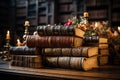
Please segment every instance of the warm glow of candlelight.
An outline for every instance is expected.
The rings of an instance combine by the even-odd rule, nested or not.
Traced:
[[[88,12],[84,12],[84,17],[89,17],[89,16]]]
[[[118,37],[118,35],[119,35],[117,31],[114,31],[114,35],[113,33],[114,37]]]
[[[17,46],[21,46],[21,43],[19,39],[17,39]]]
[[[25,21],[25,26],[30,26],[29,21]]]
[[[95,26],[97,29],[98,25],[98,24],[99,23],[95,22]]]
[[[10,31],[8,30],[6,35],[6,39],[10,39]]]
[[[120,26],[118,26],[118,30],[120,34]]]

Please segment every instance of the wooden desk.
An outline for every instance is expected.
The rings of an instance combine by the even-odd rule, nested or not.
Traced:
[[[84,72],[86,71],[79,71],[64,69],[56,69],[52,68],[48,69],[49,68],[35,69],[27,68],[17,67],[13,67],[9,66],[9,63],[2,63],[4,64],[0,64],[0,80],[8,80],[10,78],[12,80],[44,80],[42,79],[47,80],[74,80],[78,79],[81,80],[79,79],[84,80],[82,79],[87,80],[88,78],[88,80],[92,79],[90,80],[97,80],[95,79],[104,80],[102,79],[107,80],[105,79],[113,80],[120,79],[120,66],[105,66],[98,68],[100,69],[95,69],[88,71]],[[6,76],[8,77],[5,77]]]

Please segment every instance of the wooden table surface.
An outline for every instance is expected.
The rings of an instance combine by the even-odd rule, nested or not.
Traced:
[[[99,80],[97,79],[101,80],[105,79],[105,80],[107,79],[114,80],[118,79],[116,80],[120,79],[120,66],[109,66],[111,65],[107,66],[109,65],[105,66],[102,66],[97,69],[93,69],[89,71],[85,71],[75,70],[66,69],[50,68],[46,68],[36,69],[28,68],[18,67],[14,67],[9,65],[9,62],[5,62],[7,63],[0,63],[0,74],[5,73],[3,74],[7,73],[5,74],[11,74],[16,76],[18,75],[30,77],[35,77],[45,79],[57,79],[68,80],[66,79],[73,80],[80,79],[84,80],[82,79],[87,79],[91,80],[89,79],[95,80],[93,79],[97,80],[95,79]]]

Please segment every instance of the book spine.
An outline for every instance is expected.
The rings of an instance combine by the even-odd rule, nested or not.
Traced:
[[[86,42],[89,43],[94,43],[99,42],[99,37],[97,36],[86,36],[82,39]]]
[[[68,36],[41,36],[43,37],[32,35],[33,36],[29,36],[31,35],[27,36],[27,40],[26,43],[27,41],[27,46],[30,47],[73,47],[74,45],[74,40],[72,40],[76,37]],[[76,46],[82,46],[80,45],[82,44],[78,45]]]
[[[99,42],[99,37],[97,36],[85,36],[83,39],[83,46],[89,46],[93,45],[94,46],[98,46]]]
[[[88,57],[88,49],[90,48],[86,47],[81,47],[79,48],[43,48],[42,51],[42,55],[47,56],[68,56],[81,57]]]
[[[42,67],[42,65],[41,64],[36,62],[37,63],[27,63],[20,61],[12,61],[11,64],[11,66],[23,67],[32,68],[38,69]]]
[[[26,46],[22,46],[18,47],[10,47],[10,53],[16,55],[21,55],[19,54],[26,55],[39,55],[39,49],[35,48],[29,48]]]
[[[34,68],[38,68],[42,67],[42,61],[41,56],[35,56],[21,55],[12,55],[12,57],[11,66],[15,66],[24,67]]]
[[[82,57],[45,57],[45,62],[47,66],[54,67],[58,67],[70,69],[75,69],[82,70],[83,68],[83,60],[86,58]]]
[[[12,55],[12,60],[19,61],[24,61],[33,63],[36,62],[41,62],[41,56],[37,56],[29,55]]]
[[[57,26],[37,26],[37,31],[40,36],[74,36],[75,34],[75,28],[72,26],[64,27],[66,26],[59,25]]]

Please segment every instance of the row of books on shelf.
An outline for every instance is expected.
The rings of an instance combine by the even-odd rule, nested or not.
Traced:
[[[120,8],[120,4],[119,6],[120,1],[119,0],[115,0],[113,1],[112,2],[112,7],[115,8]]]
[[[24,24],[24,22],[26,17],[27,16],[23,14],[23,16],[26,16],[24,17],[17,17],[20,19],[15,22],[18,24]],[[34,17],[28,20],[31,22],[31,25],[37,25],[37,19]],[[43,17],[39,17],[38,23],[46,23],[46,17],[42,16]]]
[[[91,10],[93,11],[89,11],[90,19],[101,18],[107,18],[107,10]]]
[[[108,1],[110,0],[103,1],[105,0],[87,0],[86,3],[87,6],[99,6],[108,5]]]
[[[26,0],[19,0],[21,1],[17,0],[16,1],[16,7],[25,7],[26,5]]]
[[[37,22],[42,23],[46,23],[47,19],[46,16],[39,16],[39,21]]]
[[[120,15],[119,13],[113,13],[112,20],[115,21],[120,21],[120,17],[119,19]]]
[[[37,25],[37,19],[35,18],[31,19],[29,19],[29,20],[32,26],[33,25]]]
[[[59,15],[58,19],[60,20],[58,21],[65,22],[69,21],[67,20],[73,17],[72,16],[71,14],[61,14],[63,15]],[[62,20],[63,21],[61,21],[61,20]]]
[[[60,12],[66,12],[73,11],[73,4],[68,4],[70,5],[66,4],[68,5],[64,4],[66,5],[60,5],[59,8]]]
[[[59,0],[59,3],[69,3],[73,1],[74,0]]]

